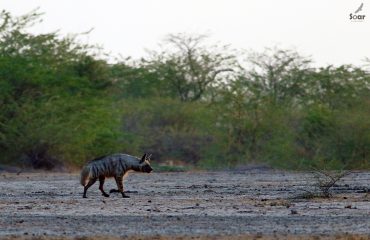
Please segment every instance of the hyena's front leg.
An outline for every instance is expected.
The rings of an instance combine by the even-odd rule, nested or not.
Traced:
[[[87,198],[86,193],[89,187],[90,188],[97,180],[97,178],[92,178],[94,179],[90,179],[86,186],[84,186],[84,189],[83,198]]]
[[[117,184],[118,190],[122,195],[123,198],[129,198],[129,196],[124,193],[123,188],[123,177],[121,176],[117,176],[116,175],[115,180]]]
[[[103,186],[105,181],[105,177],[104,176],[100,176],[99,179],[100,184],[99,185],[99,190],[101,191],[103,196],[105,197],[109,197],[109,195],[104,191]]]

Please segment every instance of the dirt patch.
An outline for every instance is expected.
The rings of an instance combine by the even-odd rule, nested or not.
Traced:
[[[132,239],[203,239],[244,239],[248,238],[277,239],[281,238],[320,239],[336,238],[341,239],[367,239],[370,235],[370,194],[366,192],[370,182],[370,173],[364,172],[354,173],[344,178],[334,187],[334,198],[298,199],[294,197],[311,186],[311,174],[270,171],[239,171],[237,172],[207,172],[132,174],[125,181],[126,189],[135,193],[128,194],[132,197],[126,200],[113,192],[109,198],[102,197],[96,183],[88,192],[86,200],[82,198],[82,186],[79,185],[78,174],[48,174],[44,173],[24,174],[0,174],[0,238],[38,238],[71,239],[77,238],[86,239],[97,239],[101,236],[114,238],[125,237]],[[108,190],[116,187],[113,180],[107,180],[104,188]]]
[[[117,240],[121,239],[130,240],[244,240],[248,239],[259,240],[275,240],[279,239],[292,240],[296,239],[303,240],[328,240],[332,239],[339,240],[368,240],[370,236],[366,235],[351,234],[337,235],[317,235],[313,236],[291,235],[258,235],[241,235],[233,236],[219,235],[197,236],[166,236],[162,235],[148,236],[129,236],[125,237],[105,236],[98,236],[94,237],[90,236],[78,237],[66,237],[44,236],[31,237],[27,236],[11,236],[0,238],[4,240],[30,240],[28,239],[36,240],[34,239],[41,240]]]

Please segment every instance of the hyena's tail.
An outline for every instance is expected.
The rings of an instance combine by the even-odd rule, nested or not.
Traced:
[[[86,185],[88,180],[89,180],[90,174],[90,168],[89,166],[85,166],[82,170],[81,172],[80,181],[81,185],[84,186]]]

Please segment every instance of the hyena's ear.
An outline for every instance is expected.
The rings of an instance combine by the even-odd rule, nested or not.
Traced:
[[[145,160],[147,156],[147,155],[145,152],[140,161],[140,163],[143,163]]]
[[[152,155],[151,153],[150,155],[146,157],[146,159],[149,163],[151,159],[150,159]]]

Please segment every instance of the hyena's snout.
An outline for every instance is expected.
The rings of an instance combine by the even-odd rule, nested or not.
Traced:
[[[143,168],[144,172],[149,173],[153,170],[151,166],[148,165],[144,166],[144,170]]]

